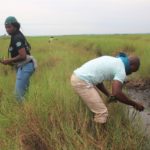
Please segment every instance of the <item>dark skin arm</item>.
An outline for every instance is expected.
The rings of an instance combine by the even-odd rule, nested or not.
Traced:
[[[106,88],[103,83],[100,83],[95,86],[108,97],[110,96],[110,94],[108,90]]]
[[[134,101],[133,101],[126,96],[122,91],[122,86],[123,86],[121,82],[116,80],[114,82],[113,80],[112,87],[112,95],[116,97],[117,99],[118,100],[123,103],[129,105],[133,106],[134,108],[140,111],[143,111],[144,110],[144,106]]]
[[[16,57],[8,59],[1,60],[0,62],[5,65],[10,65],[16,62],[25,60],[26,58],[26,52],[25,48],[21,48],[18,52],[19,53]]]

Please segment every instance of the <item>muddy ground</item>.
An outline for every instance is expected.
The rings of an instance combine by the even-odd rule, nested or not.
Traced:
[[[144,80],[138,80],[130,81],[127,83],[126,84],[127,92],[129,96],[131,99],[143,104],[145,108],[145,110],[144,111],[139,113],[140,112],[136,113],[135,120],[139,118],[139,116],[143,125],[143,128],[146,133],[146,134],[150,135],[150,79],[146,79]],[[133,109],[131,106],[130,110],[130,114],[132,114],[134,110]]]

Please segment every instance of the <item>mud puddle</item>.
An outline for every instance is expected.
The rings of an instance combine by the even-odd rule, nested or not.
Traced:
[[[150,80],[146,80],[144,81],[140,81],[128,82],[130,83],[126,85],[127,89],[128,96],[133,100],[143,104],[145,108],[144,111],[140,112],[134,111],[136,110],[131,107],[129,109],[129,116],[131,119],[131,121],[137,120],[137,119],[142,122],[143,127],[142,127],[144,132],[148,135],[150,136]]]

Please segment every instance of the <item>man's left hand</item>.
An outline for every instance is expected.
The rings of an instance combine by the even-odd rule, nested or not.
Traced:
[[[1,60],[0,62],[5,65],[7,65],[11,64],[11,60],[9,59],[3,59],[5,60]]]

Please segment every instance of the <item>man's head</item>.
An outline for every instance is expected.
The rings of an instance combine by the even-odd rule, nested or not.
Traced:
[[[140,61],[139,57],[135,56],[130,56],[128,57],[131,71],[131,73],[134,72],[138,71],[140,67]]]
[[[139,71],[138,70],[140,66],[140,59],[136,56],[129,56],[123,52],[120,52],[116,57],[121,59],[124,64],[125,68],[126,74],[129,75],[133,72]]]
[[[6,30],[9,35],[13,35],[14,33],[20,29],[20,24],[15,17],[11,16],[10,16],[6,18],[5,22],[5,26]]]

